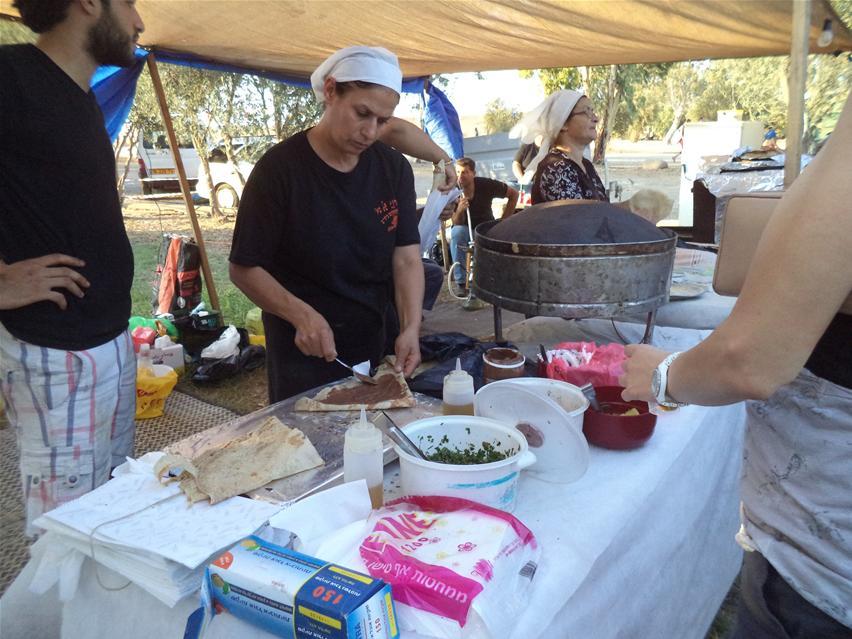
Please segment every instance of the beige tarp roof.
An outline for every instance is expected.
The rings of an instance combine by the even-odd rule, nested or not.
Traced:
[[[405,76],[498,69],[554,67],[790,54],[792,0],[251,0],[138,0],[137,4],[147,28],[139,43],[157,50],[196,54],[203,59],[305,77],[331,52],[349,44],[385,45],[399,56]],[[822,52],[815,44],[825,18],[834,18],[835,39],[828,50],[852,50],[852,35],[839,21],[826,0],[814,0],[812,13],[811,52]],[[0,13],[16,15],[10,0],[0,0]]]

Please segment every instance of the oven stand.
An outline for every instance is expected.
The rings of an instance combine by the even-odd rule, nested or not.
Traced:
[[[500,344],[504,342],[502,331],[502,309],[499,305],[493,304],[494,339],[496,343]],[[648,313],[646,324],[645,331],[640,343],[649,344],[653,338],[656,314],[656,308]],[[615,320],[611,319],[614,331],[620,340],[625,344],[632,343],[622,335],[615,324]]]

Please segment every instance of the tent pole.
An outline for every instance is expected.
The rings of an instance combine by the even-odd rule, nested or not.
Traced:
[[[792,3],[793,19],[788,87],[788,103],[784,177],[784,185],[787,190],[800,172],[804,126],[804,113],[809,44],[809,38],[811,15],[811,0],[800,0]]]
[[[159,73],[154,53],[152,51],[147,57],[147,64],[164,122],[170,147],[178,174],[181,191],[189,214],[199,251],[203,275],[207,285],[211,305],[215,311],[221,311],[218,297],[209,263],[201,227],[198,221],[185,171],[162,83]]]

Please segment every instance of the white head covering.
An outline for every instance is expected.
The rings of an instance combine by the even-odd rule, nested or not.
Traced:
[[[323,86],[327,77],[332,77],[338,82],[363,81],[388,87],[397,93],[401,93],[402,75],[397,56],[388,50],[380,47],[352,46],[337,50],[323,62],[317,68],[311,75],[311,86],[319,102],[324,102],[323,91]]]
[[[550,95],[541,103],[523,117],[520,122],[513,127],[509,134],[510,138],[519,138],[526,144],[533,143],[538,135],[542,135],[542,141],[538,153],[526,168],[521,184],[529,184],[532,180],[538,165],[549,152],[552,144],[579,100],[585,95],[573,90],[564,89]]]

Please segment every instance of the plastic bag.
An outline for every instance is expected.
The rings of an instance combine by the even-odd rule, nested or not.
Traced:
[[[474,386],[477,390],[484,384],[482,354],[490,348],[498,346],[511,346],[511,344],[490,342],[483,343],[461,333],[442,333],[424,336],[420,340],[421,354],[423,361],[437,360],[441,362],[424,371],[409,381],[409,387],[412,391],[422,393],[440,399],[442,398],[444,377],[455,368],[457,357],[460,361],[461,367],[474,378]],[[534,365],[530,363],[531,369],[528,374],[535,375]]]
[[[401,629],[444,639],[499,639],[510,634],[526,605],[541,553],[533,533],[513,515],[464,499],[446,497],[410,496],[390,502],[383,508],[372,512],[367,522],[341,528],[324,540],[318,549],[343,564],[391,584]]]
[[[152,370],[141,368],[137,371],[136,389],[137,390],[135,419],[148,419],[163,416],[165,402],[177,383],[178,377],[175,371],[170,367],[161,365],[153,365]]]
[[[235,355],[239,355],[240,336],[235,326],[230,325],[219,337],[216,341],[204,348],[201,352],[201,359],[224,359]]]
[[[622,365],[625,360],[624,347],[620,344],[611,344],[597,345],[592,342],[565,342],[556,345],[554,349],[548,350],[548,355],[559,350],[582,352],[590,356],[589,362],[578,365],[573,365],[565,358],[555,355],[551,356],[551,360],[546,367],[546,377],[553,379],[565,381],[578,386],[589,383],[595,386],[618,386],[618,378],[623,372]]]
[[[247,311],[245,318],[245,329],[251,334],[261,336],[265,335],[265,331],[262,320],[262,310],[256,306]]]
[[[238,354],[232,355],[226,358],[202,361],[191,378],[194,383],[206,383],[215,382],[232,377],[242,371],[254,370],[265,363],[265,347],[258,345],[249,345],[240,349]]]

